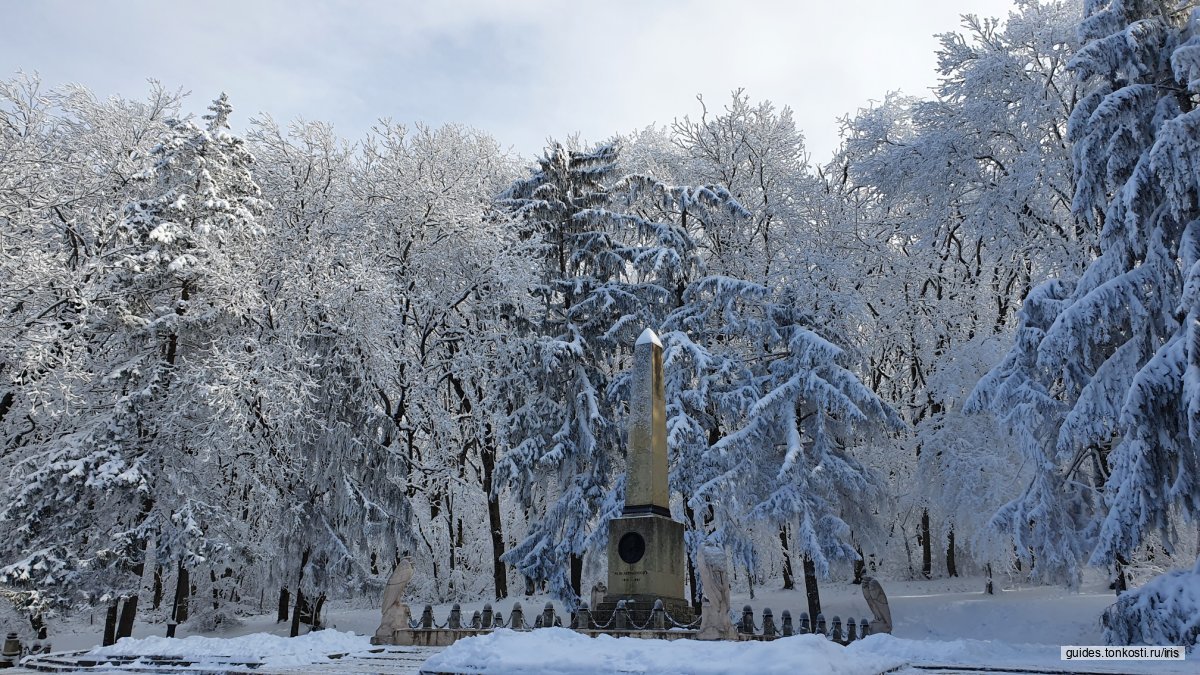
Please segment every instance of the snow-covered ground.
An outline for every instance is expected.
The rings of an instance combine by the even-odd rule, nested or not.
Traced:
[[[689,641],[673,642],[587,639],[567,631],[503,632],[456,646],[437,658],[474,659],[493,652],[511,655],[514,669],[529,672],[535,663],[543,663],[545,672],[609,672],[630,663],[676,664],[677,672],[729,672],[749,663],[760,672],[772,672],[766,665],[779,662],[780,672],[797,672],[800,663],[840,663],[840,671],[832,666],[812,672],[865,672],[885,663],[959,664],[1052,669],[1068,667],[1058,660],[1060,645],[1102,645],[1099,615],[1115,598],[1098,580],[1075,594],[1054,586],[1006,587],[989,596],[982,593],[982,578],[902,582],[883,582],[891,604],[895,627],[893,636],[874,636],[843,650],[805,637],[768,643],[702,644]],[[242,626],[197,639],[140,641],[108,648],[107,653],[153,653],[157,655],[200,656],[209,655],[256,657],[278,665],[306,663],[323,653],[365,650],[379,620],[378,608],[334,605],[327,617],[332,631],[296,640],[278,639],[289,629],[268,614],[248,618]],[[51,638],[55,651],[87,649],[99,643],[102,615],[98,612],[92,625],[86,615],[53,624]],[[757,589],[755,600],[736,592],[733,597],[734,610],[751,604],[759,621],[763,607],[771,607],[778,622],[785,608],[797,619],[806,606],[804,592]],[[825,615],[860,618],[869,614],[858,586],[843,582],[828,582],[821,589]],[[1074,668],[1098,672],[1193,673],[1196,665],[1190,662],[1076,662]],[[547,599],[538,595],[491,603],[508,618],[514,603],[520,601],[529,617],[541,609]],[[164,625],[140,622],[135,627],[134,638],[164,635]],[[461,603],[466,619],[485,602]],[[444,621],[451,605],[434,606],[437,622]],[[591,671],[578,669],[562,655],[593,666]],[[497,661],[491,671],[502,672],[506,666]],[[420,603],[413,603],[414,614],[419,614]],[[188,636],[183,626],[178,635]]]

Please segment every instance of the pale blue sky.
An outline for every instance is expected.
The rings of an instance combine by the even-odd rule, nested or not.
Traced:
[[[936,82],[934,33],[957,29],[961,13],[1006,17],[1010,0],[856,0],[839,2],[775,1],[594,0],[590,2],[542,0],[407,2],[320,2],[301,0],[178,1],[122,0],[3,1],[5,28],[0,45],[0,76],[37,71],[50,86],[77,81],[101,95],[142,96],[149,78],[193,92],[187,108],[198,112],[223,89],[235,107],[235,127],[263,110],[282,122],[299,116],[333,122],[339,134],[356,140],[381,116],[401,122],[464,123],[484,130],[525,156],[533,156],[549,136],[563,138],[576,131],[589,141],[699,112],[697,92],[715,109],[739,86],[753,98],[791,106],[815,159],[823,162],[837,145],[837,119],[894,89],[921,95]]]

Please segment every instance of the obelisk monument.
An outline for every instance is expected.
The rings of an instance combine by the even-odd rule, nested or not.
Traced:
[[[635,344],[633,370],[630,394],[625,506],[623,512],[625,516],[655,513],[669,518],[668,463],[666,439],[665,396],[662,361],[662,345],[657,335],[650,329],[645,329]]]
[[[646,329],[635,343],[630,399],[625,506],[621,516],[610,521],[608,545],[608,591],[602,612],[623,598],[634,614],[648,613],[656,600],[662,600],[667,611],[679,621],[690,621],[692,614],[690,606],[684,598],[685,560],[683,524],[671,518],[669,506],[666,413],[661,341],[652,330]]]

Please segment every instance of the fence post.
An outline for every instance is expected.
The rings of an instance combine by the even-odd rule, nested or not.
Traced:
[[[825,617],[823,613],[818,613],[814,632],[822,635],[823,636],[827,636],[827,626]]]
[[[471,624],[472,629],[482,629],[482,623],[480,611],[476,610],[472,613]]]
[[[515,602],[510,614],[510,628],[514,630],[523,630],[525,627],[523,613],[523,609],[520,602]]]
[[[651,624],[650,626],[652,630],[662,631],[666,630],[666,622],[665,609],[661,599],[656,599],[651,614]]]
[[[615,630],[621,631],[628,630],[629,617],[625,599],[618,600],[613,619]]]
[[[853,617],[849,617],[846,626],[847,631],[845,640],[847,643],[852,642],[857,639],[857,625]]]
[[[842,643],[842,623],[839,616],[835,615],[832,620],[832,627],[830,635],[830,639],[835,642]]]
[[[745,605],[743,608],[741,621],[739,623],[737,629],[739,633],[748,634],[754,634],[754,625],[752,609],[750,605]]]
[[[782,614],[782,636],[787,637],[794,635],[794,630],[792,617],[789,610],[784,610]]]
[[[420,628],[429,630],[433,628],[433,620],[432,605],[426,604],[423,609],[420,622]]]
[[[576,613],[576,619],[573,627],[577,630],[587,630],[591,629],[591,613],[587,602],[582,602]]]
[[[461,619],[461,608],[459,604],[455,602],[452,606],[448,620],[447,627],[452,630],[459,630],[462,628]]]
[[[490,603],[486,603],[483,609],[481,619],[481,627],[485,629],[492,628],[493,626],[493,609]]]
[[[765,639],[770,640],[775,639],[778,635],[773,616],[772,610],[768,608],[763,609],[762,629],[762,633]]]
[[[812,627],[809,616],[807,612],[802,612],[800,616],[800,634],[808,634],[812,632]]]

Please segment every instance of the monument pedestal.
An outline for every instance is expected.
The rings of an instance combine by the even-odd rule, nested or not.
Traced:
[[[684,557],[684,524],[658,514],[622,516],[609,521],[608,554],[608,592],[605,600],[632,596],[651,596],[665,599],[683,599],[686,568]]]
[[[608,556],[608,588],[604,603],[593,609],[598,623],[605,623],[616,607],[618,601],[625,600],[632,621],[642,626],[649,618],[655,600],[662,600],[666,612],[676,621],[690,624],[694,615],[690,604],[684,597],[684,582],[686,571],[683,524],[655,512],[640,515],[619,517],[609,521]]]

